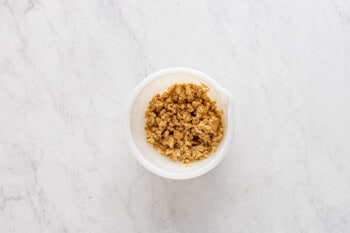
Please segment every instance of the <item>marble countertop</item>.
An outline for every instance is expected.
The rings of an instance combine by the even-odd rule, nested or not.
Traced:
[[[113,233],[136,232],[201,233],[206,232],[275,233],[346,233],[350,231],[350,2],[345,0],[262,0],[205,1],[99,0],[80,1],[62,0],[0,0],[0,233]],[[198,69],[210,75],[221,85],[231,91],[235,102],[235,135],[227,156],[219,166],[204,176],[186,181],[168,180],[152,174],[137,162],[126,145],[123,121],[127,100],[135,86],[148,75],[160,69],[175,66],[183,66]]]

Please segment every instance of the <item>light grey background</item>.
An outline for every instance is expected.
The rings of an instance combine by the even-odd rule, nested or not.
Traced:
[[[255,232],[259,233],[320,232],[349,233],[350,228],[350,3],[346,0],[275,0],[191,1],[81,0],[0,0],[0,233],[43,233],[178,232]],[[167,180],[151,174],[137,163],[126,146],[123,116],[128,98],[137,84],[153,71],[172,66],[184,66],[202,70],[233,93],[235,104],[236,131],[228,156],[215,170],[199,178],[186,181]]]

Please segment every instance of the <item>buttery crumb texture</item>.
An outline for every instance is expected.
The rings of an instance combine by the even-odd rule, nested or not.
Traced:
[[[224,135],[223,119],[223,111],[218,109],[215,101],[212,101],[207,94],[209,90],[208,86],[189,83],[181,83],[170,86],[166,92],[153,96],[145,113],[146,124],[145,122],[146,140],[150,144],[163,155],[174,161],[180,161],[184,163],[189,163],[206,158],[213,152],[215,152]]]

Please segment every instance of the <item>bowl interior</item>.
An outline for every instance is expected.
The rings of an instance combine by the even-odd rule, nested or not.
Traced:
[[[208,165],[219,156],[223,156],[220,152],[226,138],[227,132],[228,119],[227,115],[228,111],[229,98],[223,94],[220,90],[214,88],[214,84],[209,84],[210,81],[205,78],[198,75],[189,74],[184,72],[185,73],[168,73],[160,74],[152,78],[149,82],[145,82],[144,85],[139,88],[133,101],[130,113],[130,127],[131,139],[137,151],[136,156],[140,162],[145,164],[147,168],[159,171],[164,171],[170,174],[182,174],[196,171],[201,169]],[[216,152],[212,154],[209,158],[193,163],[189,165],[185,165],[179,162],[176,163],[163,156],[150,145],[146,142],[146,134],[144,129],[145,123],[145,119],[144,114],[152,97],[158,93],[162,93],[168,89],[168,87],[176,83],[191,83],[198,84],[205,83],[210,89],[208,95],[217,102],[218,107],[224,111],[224,119],[225,135]]]

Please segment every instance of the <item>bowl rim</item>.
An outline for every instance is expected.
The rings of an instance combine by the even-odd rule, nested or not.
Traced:
[[[126,123],[127,129],[126,135],[127,143],[133,155],[136,159],[139,162],[147,169],[153,173],[162,177],[179,180],[195,178],[208,172],[217,166],[227,154],[227,150],[232,139],[234,131],[234,116],[233,101],[231,93],[219,85],[208,75],[200,71],[191,68],[181,67],[171,67],[169,68],[165,68],[151,74],[139,83],[132,93],[127,105],[127,110]],[[220,151],[216,157],[199,169],[183,173],[176,173],[161,169],[148,162],[137,148],[133,139],[131,132],[131,113],[134,102],[141,90],[151,82],[165,75],[174,74],[178,73],[187,74],[197,77],[207,83],[219,93],[225,95],[228,100],[227,121],[227,125],[226,134]]]

